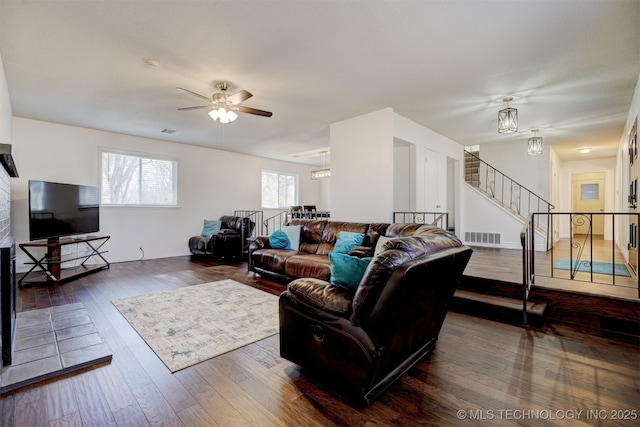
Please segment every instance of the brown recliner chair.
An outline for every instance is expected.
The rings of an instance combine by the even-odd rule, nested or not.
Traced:
[[[232,216],[220,216],[221,227],[219,232],[210,236],[194,236],[189,239],[188,244],[190,251],[193,256],[200,256],[211,257],[219,259],[229,259],[236,260],[240,258],[243,250],[248,246],[247,240],[251,235],[256,224],[248,218],[244,217]]]
[[[413,236],[394,238],[385,243],[378,255],[372,260],[354,293],[332,285],[326,281],[314,278],[302,278],[292,281],[280,298],[280,334],[281,356],[295,363],[348,400],[359,405],[369,406],[380,393],[433,349],[459,280],[473,250],[465,246],[452,234],[434,227],[425,226],[417,229]]]

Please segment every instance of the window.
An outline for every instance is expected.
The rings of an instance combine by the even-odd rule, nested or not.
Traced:
[[[132,206],[177,206],[177,161],[127,154],[103,151],[102,156],[101,187],[101,203],[105,205]]]
[[[295,174],[262,170],[262,200],[261,204],[263,209],[288,209],[293,205],[297,205],[298,195],[298,176]]]
[[[581,200],[598,200],[599,196],[599,186],[598,182],[593,184],[581,184]]]

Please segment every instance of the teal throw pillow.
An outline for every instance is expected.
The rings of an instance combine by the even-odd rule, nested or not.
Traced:
[[[348,254],[351,250],[357,247],[361,246],[364,240],[364,233],[347,232],[343,231],[338,234],[337,240],[334,246],[333,252],[340,253]]]
[[[221,228],[222,222],[223,221],[217,220],[204,220],[203,231],[202,229],[201,235],[204,237],[208,237],[219,232]]]
[[[331,275],[330,284],[348,290],[353,291],[357,288],[364,274],[372,259],[371,257],[366,257],[360,258],[346,254],[334,252],[329,253]]]
[[[280,230],[277,230],[269,236],[269,243],[272,248],[277,249],[290,249],[290,242],[288,237],[286,233]]]
[[[289,240],[289,249],[293,250],[297,252],[299,249],[300,240],[301,232],[301,226],[298,225],[294,226],[283,226],[281,229],[287,236]]]

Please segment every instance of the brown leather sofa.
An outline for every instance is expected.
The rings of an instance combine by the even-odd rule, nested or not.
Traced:
[[[275,267],[273,273],[283,277],[300,276],[289,284],[280,297],[280,346],[281,356],[299,365],[308,373],[353,403],[368,406],[385,389],[433,349],[460,277],[470,258],[472,250],[464,246],[455,235],[433,226],[413,224],[359,224],[301,220],[291,222],[303,225],[300,251],[296,254],[265,248],[259,240],[253,248],[252,258],[255,271],[266,272],[269,266]],[[371,256],[380,235],[391,239],[382,244],[354,292],[330,285],[324,255],[330,251],[339,230],[363,229],[366,237],[362,247],[352,250],[353,254]]]
[[[329,281],[330,275],[330,265],[328,255],[333,249],[339,233],[345,231],[366,234],[361,247],[353,251],[363,256],[373,254],[373,249],[379,235],[384,233],[389,224],[378,224],[356,223],[322,220],[292,219],[288,225],[301,226],[301,230],[299,252],[286,249],[271,249],[268,236],[260,236],[249,245],[249,269],[259,274],[274,279],[287,282],[300,277],[312,277]]]

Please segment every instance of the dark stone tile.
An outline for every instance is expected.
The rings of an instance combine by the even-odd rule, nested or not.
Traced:
[[[93,323],[91,323],[82,325],[55,331],[56,336],[58,341],[61,341],[76,337],[93,333],[97,332],[97,329]]]
[[[54,313],[51,313],[51,318],[54,323],[66,319],[82,316],[88,316],[87,310],[83,308],[73,310]]]
[[[45,323],[20,328],[16,328],[15,337],[21,338],[25,338],[30,336],[44,334],[42,333],[52,332],[53,330],[52,324],[49,322]]]
[[[91,318],[87,315],[82,315],[80,316],[76,316],[68,318],[57,320],[59,321],[52,321],[53,326],[55,330],[58,330],[90,323],[92,323]]]
[[[14,351],[18,351],[36,347],[57,342],[56,341],[55,334],[54,332],[50,332],[38,335],[30,336],[23,338],[17,335],[14,341]]]
[[[17,318],[16,338],[14,342],[13,365],[0,368],[0,394],[34,383],[93,365],[111,360],[112,355],[108,347],[103,341],[82,303],[78,303],[46,309],[18,313]]]
[[[111,352],[105,342],[64,353],[60,355],[62,366],[66,369],[70,367],[74,367],[77,369],[94,364],[111,360],[112,356]]]
[[[78,349],[101,343],[104,342],[98,333],[92,333],[94,334],[85,335],[58,342],[59,352],[62,354]]]
[[[48,358],[42,359],[27,363],[18,365],[12,365],[2,368],[1,384],[3,392],[9,386],[19,386],[33,383],[35,379],[40,380],[52,377],[55,372],[62,370],[61,362],[59,356],[53,356]]]
[[[77,303],[74,303],[62,305],[60,306],[50,307],[50,310],[52,314],[58,313],[62,313],[70,311],[72,311],[85,308],[84,304],[81,302]]]
[[[43,345],[22,350],[14,351],[12,357],[12,366],[18,365],[53,356],[58,356],[58,348],[55,342],[49,344]]]
[[[46,309],[42,309],[23,312],[17,313],[16,318],[16,328],[22,328],[36,325],[41,324],[45,324],[50,322],[50,312],[48,308]]]

